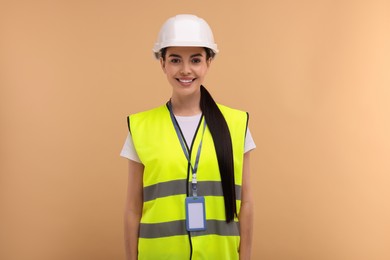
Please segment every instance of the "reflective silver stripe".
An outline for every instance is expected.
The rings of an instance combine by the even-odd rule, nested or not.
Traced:
[[[150,186],[144,187],[143,191],[144,195],[144,202],[152,200],[163,197],[182,194],[186,194],[186,185],[191,185],[185,180],[175,180],[173,181],[163,182],[155,184]],[[222,186],[220,181],[198,181],[198,196],[223,196]],[[236,194],[236,199],[241,201],[241,188],[240,184],[235,186]]]
[[[140,229],[139,238],[157,238],[173,236],[180,235],[187,235],[185,220],[177,220],[179,221],[166,222],[162,223],[152,224],[140,223]],[[207,231],[191,232],[191,236],[201,236],[214,234],[224,236],[239,236],[239,223],[237,222],[226,223],[226,221],[211,220],[207,220]]]
[[[198,196],[223,196],[223,194],[222,185],[220,181],[198,181]],[[237,200],[241,200],[241,186],[237,185],[235,185],[236,198]]]
[[[140,223],[140,228],[139,237],[142,238],[156,238],[172,236],[179,235],[186,235],[187,233],[185,220],[177,220],[179,221],[174,221],[161,223],[153,224]]]
[[[207,227],[206,231],[192,232],[191,233],[192,236],[199,236],[215,234],[225,236],[239,236],[239,224],[238,222],[234,222],[226,223],[226,221],[211,220],[207,220]]]
[[[157,198],[169,196],[182,194],[186,194],[186,186],[187,182],[184,178],[184,180],[177,180],[165,182],[158,183],[150,186],[144,187],[143,192],[144,202],[156,199]]]

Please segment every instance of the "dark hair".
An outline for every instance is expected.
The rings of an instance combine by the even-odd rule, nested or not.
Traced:
[[[237,214],[236,199],[235,186],[233,153],[232,142],[230,132],[226,121],[222,113],[211,95],[203,85],[201,87],[201,92],[200,107],[204,116],[213,139],[218,161],[224,198],[226,222],[232,222]],[[205,47],[206,55],[206,59],[214,58],[215,54],[211,49]],[[160,56],[165,60],[167,48],[163,48],[160,52]]]
[[[234,216],[237,216],[236,198],[235,187],[234,171],[233,150],[230,132],[226,121],[222,113],[213,98],[204,86],[201,86],[201,92],[200,107],[203,113],[214,142],[216,151],[221,179],[224,198],[225,208],[226,222],[234,221]]]
[[[204,48],[206,52],[206,60],[211,59],[209,58],[214,58],[215,56],[215,55],[214,51],[209,48],[204,47]],[[161,49],[159,53],[158,53],[156,57],[161,57],[164,61],[166,57],[167,48],[168,48],[168,47],[162,49]]]

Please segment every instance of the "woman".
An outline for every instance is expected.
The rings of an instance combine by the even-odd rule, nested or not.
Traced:
[[[224,259],[250,259],[252,236],[253,207],[249,184],[249,165],[250,151],[256,147],[247,128],[248,118],[247,113],[217,104],[202,84],[214,57],[218,52],[211,29],[203,19],[193,15],[178,15],[167,20],[162,27],[153,50],[172,88],[172,95],[169,101],[160,107],[128,116],[129,134],[120,155],[129,159],[128,191],[125,212],[125,245],[127,259]]]

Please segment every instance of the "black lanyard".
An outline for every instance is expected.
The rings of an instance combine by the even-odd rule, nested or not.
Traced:
[[[168,105],[168,106],[172,122],[181,145],[183,151],[191,168],[192,172],[192,186],[193,196],[197,198],[197,178],[196,178],[199,161],[202,146],[204,134],[206,127],[206,122],[204,121],[203,129],[202,134],[201,140],[199,144],[195,161],[194,166],[195,167],[192,166],[189,153],[185,145],[184,137],[183,136],[181,132],[179,127],[172,110],[172,105],[170,101],[169,100]]]

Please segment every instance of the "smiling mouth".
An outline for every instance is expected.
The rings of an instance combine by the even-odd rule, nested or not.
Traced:
[[[196,78],[190,79],[179,79],[177,78],[176,80],[182,83],[189,83],[193,82]]]

